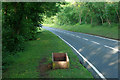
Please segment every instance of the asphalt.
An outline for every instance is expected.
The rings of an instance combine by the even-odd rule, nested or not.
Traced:
[[[85,34],[77,32],[73,32],[65,30],[58,29],[54,28],[48,27],[43,26],[43,28],[50,31],[56,35],[61,37],[64,40],[70,44],[69,46],[71,45],[83,56],[100,72],[105,78],[120,78],[119,72],[119,68],[120,66],[119,67],[118,61],[120,61],[120,59],[118,57],[120,53],[119,48],[118,50],[119,45],[117,44],[120,43],[116,40],[105,38],[97,36]],[[87,62],[83,60],[79,54],[78,56],[78,53],[72,48],[74,52],[78,57],[80,61],[92,74],[95,78],[101,78],[98,74],[93,67],[90,66]]]

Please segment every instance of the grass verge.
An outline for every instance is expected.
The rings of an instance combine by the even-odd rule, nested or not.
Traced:
[[[66,30],[77,32],[85,33],[95,35],[109,38],[116,39],[118,40],[119,39],[118,34],[118,25],[114,24],[116,25],[106,26],[108,25],[98,26],[93,26],[89,24],[85,24],[81,25],[78,24],[74,25],[63,25],[61,26],[53,24],[44,24],[44,26],[52,27]]]
[[[3,78],[43,78],[41,77],[46,78],[91,78],[93,80],[93,77],[90,72],[79,63],[79,60],[76,55],[72,52],[71,48],[55,35],[52,33],[46,30],[42,30],[42,32],[40,33],[38,33],[37,40],[30,41],[26,42],[26,47],[24,52],[20,52],[15,55],[11,57],[8,57],[8,61],[11,60],[13,60],[13,62],[10,66],[9,64],[8,70],[5,70],[7,71],[3,73]],[[70,68],[68,69],[60,69],[52,70],[49,65],[51,63],[52,59],[52,53],[55,53],[53,52],[63,53],[67,52],[70,60]]]

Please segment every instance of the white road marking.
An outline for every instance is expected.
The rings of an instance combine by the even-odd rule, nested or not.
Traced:
[[[105,45],[104,46],[104,47],[112,49],[116,51],[119,51],[119,49],[116,49],[112,47]],[[100,45],[101,44],[95,41],[90,41],[96,44]],[[87,38],[83,38],[85,40],[89,40]],[[78,36],[77,36],[75,37],[82,38]],[[62,32],[68,34],[70,33]],[[70,34],[73,36],[76,36],[72,34]],[[100,37],[98,36],[93,36],[96,37]],[[92,36],[94,35],[90,35],[88,36]],[[59,30],[54,30],[57,31]],[[86,35],[88,35],[87,33]],[[103,38],[102,36],[101,38]],[[83,34],[83,33],[82,32],[82,34]],[[104,37],[104,39],[105,39],[105,38]]]
[[[120,42],[120,41],[112,39],[102,37],[93,35],[83,33],[79,33],[85,35],[92,36],[104,39],[110,40],[111,41]]]
[[[112,49],[116,51],[119,51],[119,49],[116,49],[112,47],[105,45],[104,46],[111,49]]]
[[[85,40],[89,40],[87,38],[83,38]]]
[[[69,43],[58,35],[57,36],[61,39],[72,48],[82,57],[84,61],[88,63],[99,76],[104,80],[106,80],[106,79],[103,75],[103,74],[98,71],[86,58],[78,51]]]
[[[77,36],[75,37],[82,38],[78,36]]]
[[[70,34],[73,36],[76,36],[72,34]]]
[[[94,41],[90,41],[96,44],[100,45],[100,43]]]
[[[77,37],[80,38],[82,37]]]
[[[120,42],[120,41],[111,39],[98,36],[87,34],[83,33],[79,33],[81,34],[88,35],[88,36],[92,36],[100,38],[109,40],[113,41]]]

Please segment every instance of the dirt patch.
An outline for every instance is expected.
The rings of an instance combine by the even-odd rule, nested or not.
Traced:
[[[43,58],[40,62],[39,66],[38,67],[38,72],[40,72],[40,77],[48,77],[48,75],[47,71],[51,70],[52,68],[52,63],[47,64],[43,64],[48,60],[45,58]]]
[[[78,66],[74,66],[74,68],[80,69],[80,67]]]
[[[48,75],[46,72],[52,69],[51,63],[47,64],[40,64],[39,68],[40,74],[40,76],[45,77]]]
[[[40,64],[42,64],[46,62],[47,60],[48,59],[44,58],[40,61]]]

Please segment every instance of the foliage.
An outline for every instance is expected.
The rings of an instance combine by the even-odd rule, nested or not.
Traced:
[[[54,3],[42,2],[38,3],[40,2],[3,2],[2,5],[2,36],[3,34],[2,39],[2,43],[3,47],[2,49],[3,53],[3,57],[6,57],[10,55],[14,54],[19,51],[23,51],[24,49],[24,42],[30,40],[35,40],[36,38],[36,25],[41,24],[43,20],[43,16],[45,15],[50,17],[51,16],[56,14],[59,10],[59,3]],[[5,59],[3,59],[3,63],[6,63]]]
[[[110,26],[112,23],[116,23],[118,24],[120,20],[120,17],[118,5],[120,5],[120,3],[116,2],[93,2],[95,3],[91,2],[84,2],[86,3],[80,2],[74,2],[76,3],[71,3],[63,5],[62,4],[63,9],[60,10],[62,11],[57,14],[57,20],[56,20],[59,25],[69,24],[73,25],[74,24],[80,23],[78,24],[89,24],[104,25],[102,24],[106,23]]]
[[[22,48],[20,46],[24,41],[29,40],[35,39],[36,28],[35,25],[37,25],[43,21],[43,14],[46,14],[48,16],[55,15],[57,11],[58,12],[59,8],[58,10],[59,5],[57,6],[56,7],[56,3],[29,3],[31,2],[24,3],[20,2],[22,3],[16,2],[11,3],[9,2],[5,2],[2,7],[3,11],[3,20],[2,18],[3,22],[3,51],[10,51],[10,52],[14,51],[18,51],[18,48]]]

